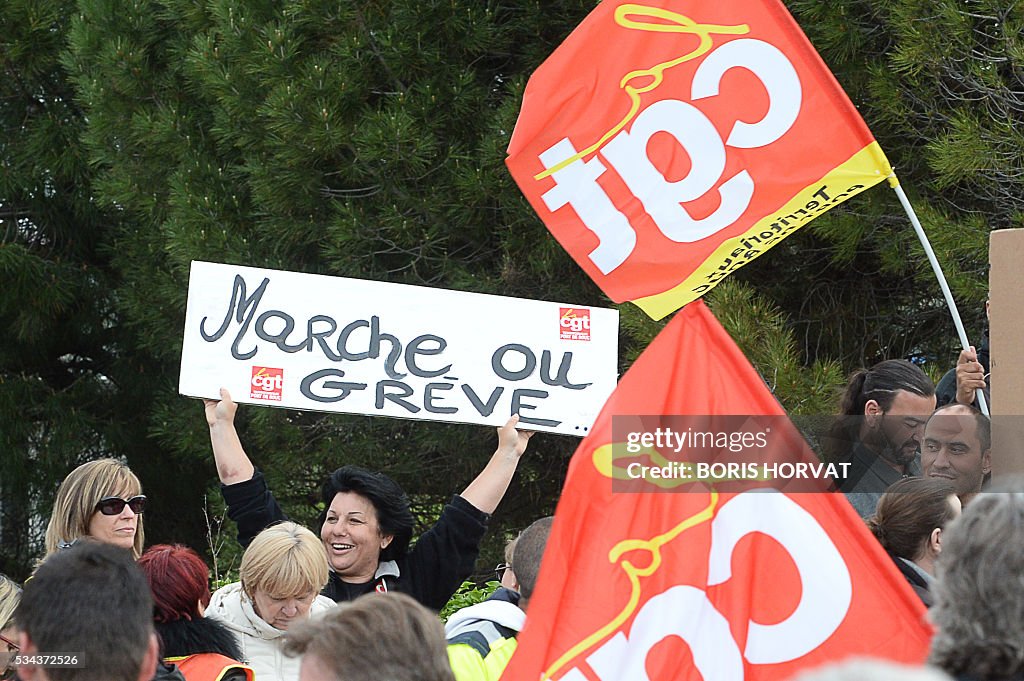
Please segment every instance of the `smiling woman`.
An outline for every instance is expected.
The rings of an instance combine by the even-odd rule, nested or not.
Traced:
[[[137,560],[141,554],[144,543],[143,514],[146,502],[140,482],[128,466],[114,459],[107,458],[88,462],[74,469],[60,485],[46,532],[46,556],[84,537],[130,549]]]
[[[354,466],[344,466],[334,471],[322,485],[324,511],[320,519],[320,538],[331,570],[323,594],[336,602],[352,600],[366,593],[396,591],[405,592],[427,607],[440,610],[461,583],[472,572],[489,517],[505,494],[532,432],[517,430],[518,417],[514,416],[498,431],[498,447],[480,474],[445,506],[436,524],[419,537],[413,549],[409,549],[414,521],[408,498],[399,485],[388,476]],[[237,406],[223,388],[220,401],[205,400],[205,409],[217,468],[230,518],[238,524],[240,542],[244,546],[264,527],[287,518],[262,477],[245,453],[233,424]]]

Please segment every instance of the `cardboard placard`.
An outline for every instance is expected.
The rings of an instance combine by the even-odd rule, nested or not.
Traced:
[[[1020,349],[1024,331],[1024,270],[1020,267],[1024,261],[1024,229],[994,230],[990,236],[990,292],[991,412],[993,416],[993,474],[996,478],[1015,473],[1024,473],[1024,376],[1024,361]]]
[[[512,413],[519,413],[521,428],[584,436],[616,383],[618,311],[612,310],[413,286],[193,261],[191,270],[178,392],[193,397],[218,398],[220,387],[226,387],[236,401],[299,409],[495,425],[502,425]]]

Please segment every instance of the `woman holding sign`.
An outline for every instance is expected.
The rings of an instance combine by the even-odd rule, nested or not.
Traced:
[[[464,491],[445,506],[437,523],[418,539],[413,550],[408,550],[414,522],[407,496],[395,482],[385,475],[354,466],[345,466],[333,472],[322,486],[325,511],[320,518],[320,535],[332,573],[322,594],[338,602],[351,600],[365,593],[395,591],[407,593],[426,606],[439,611],[465,578],[471,575],[488,519],[507,489],[532,432],[515,430],[519,416],[514,416],[498,430],[498,447],[483,470]],[[215,459],[229,516],[238,524],[240,543],[245,547],[264,527],[287,518],[267,486],[263,474],[255,468],[244,451],[234,426],[235,405],[226,389],[221,389],[221,401],[205,400],[205,408]]]

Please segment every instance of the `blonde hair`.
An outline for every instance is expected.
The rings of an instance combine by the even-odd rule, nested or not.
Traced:
[[[326,585],[329,576],[327,558],[321,541],[309,530],[293,522],[283,522],[265,529],[256,536],[243,555],[240,567],[240,578],[243,590],[252,599],[258,591],[274,597],[293,597],[311,592],[318,593]]]
[[[6,629],[12,622],[14,613],[21,599],[21,588],[13,581],[4,575],[0,573],[0,631]]]
[[[516,537],[508,541],[505,546],[504,553],[504,562],[510,566],[511,566],[513,554],[517,543],[519,539],[519,536]]]
[[[59,550],[61,542],[72,542],[87,536],[91,518],[96,511],[96,505],[101,499],[111,496],[133,497],[142,493],[141,483],[128,466],[114,459],[106,458],[88,462],[79,466],[70,473],[60,485],[46,532],[45,543],[47,557]],[[144,544],[144,528],[143,517],[139,516],[137,523],[137,530],[134,537],[133,554],[135,559],[140,558]]]

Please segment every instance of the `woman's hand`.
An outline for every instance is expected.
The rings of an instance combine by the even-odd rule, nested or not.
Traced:
[[[237,405],[232,399],[228,389],[221,387],[220,391],[221,400],[203,399],[207,421],[210,427],[223,423],[232,424],[237,410]]]
[[[255,470],[241,444],[234,426],[234,419],[237,407],[227,389],[221,387],[220,392],[221,400],[204,399],[205,414],[210,430],[211,443],[220,481],[227,485],[250,480],[253,476]]]
[[[505,424],[497,429],[498,439],[498,451],[506,453],[513,453],[519,457],[526,451],[529,439],[533,436],[534,431],[526,430],[518,430],[516,427],[520,418],[518,414],[513,414]]]

